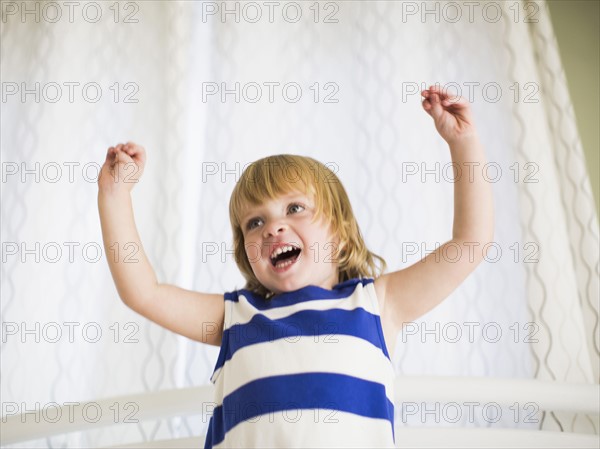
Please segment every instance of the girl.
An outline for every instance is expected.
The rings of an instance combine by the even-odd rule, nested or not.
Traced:
[[[286,154],[257,160],[244,171],[231,196],[230,213],[236,262],[247,282],[244,288],[222,295],[193,292],[171,285],[159,284],[143,250],[134,222],[129,191],[142,174],[146,157],[143,147],[130,143],[110,148],[100,174],[98,203],[106,252],[117,242],[137,243],[139,264],[126,264],[107,258],[120,298],[133,310],[164,327],[196,341],[221,347],[211,380],[215,387],[215,404],[204,447],[395,447],[394,420],[394,371],[391,361],[397,336],[405,323],[415,320],[439,304],[476,268],[486,254],[472,254],[472,247],[481,248],[493,238],[493,212],[491,188],[480,173],[455,179],[455,213],[452,239],[417,263],[402,270],[384,274],[386,262],[366,248],[345,190],[336,175],[314,159]],[[424,110],[430,114],[441,137],[448,143],[454,164],[485,163],[483,150],[478,139],[468,103],[462,98],[450,96],[433,86],[422,92]],[[470,256],[445,260],[443,256],[449,245]],[[128,178],[126,164],[134,163],[138,171]]]

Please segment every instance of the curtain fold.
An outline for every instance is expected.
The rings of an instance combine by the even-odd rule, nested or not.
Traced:
[[[548,11],[546,6],[542,11],[546,19],[530,29],[535,48],[536,60],[541,67],[542,91],[547,102],[548,127],[551,133],[554,159],[557,169],[562,208],[567,211],[565,216],[571,263],[576,277],[577,287],[569,311],[581,333],[581,351],[577,352],[578,364],[582,364],[582,380],[589,382],[599,382],[599,356],[600,338],[598,322],[598,299],[600,295],[598,269],[600,245],[598,219],[589,177],[587,173],[581,140],[577,131],[573,107],[568,90],[564,70],[561,63],[556,40],[552,29]]]

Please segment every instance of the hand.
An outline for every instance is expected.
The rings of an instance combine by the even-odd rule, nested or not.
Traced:
[[[130,192],[139,180],[144,170],[146,159],[145,149],[141,146],[131,142],[125,144],[119,144],[115,147],[109,147],[105,162],[101,169],[98,179],[99,189],[104,191],[113,192],[123,189],[127,192]]]
[[[452,96],[435,86],[430,86],[430,88],[422,91],[421,94],[425,98],[422,103],[423,108],[434,120],[437,131],[441,136],[449,145],[457,143],[464,139],[471,139],[477,137],[469,102],[465,99],[459,96]]]

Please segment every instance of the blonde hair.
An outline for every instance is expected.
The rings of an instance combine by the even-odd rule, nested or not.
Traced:
[[[338,283],[357,277],[376,277],[387,269],[385,260],[367,249],[355,218],[346,192],[342,184],[333,171],[313,158],[295,155],[284,154],[262,158],[249,165],[243,172],[232,193],[229,205],[229,211],[232,230],[235,261],[246,281],[245,288],[268,298],[271,294],[258,280],[254,274],[245,250],[241,219],[247,204],[258,205],[282,195],[297,191],[307,195],[312,194],[315,201],[315,221],[322,215],[331,222],[331,232],[339,237],[339,247],[334,250],[333,259],[338,262]],[[375,259],[379,260],[381,266],[376,268]]]

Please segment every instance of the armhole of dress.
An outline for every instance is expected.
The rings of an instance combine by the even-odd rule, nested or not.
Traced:
[[[227,294],[223,294],[224,308],[224,322],[222,339],[220,349],[218,355],[210,380],[211,384],[216,384],[217,380],[220,376],[224,366],[225,365],[221,364],[224,361],[228,346],[228,339],[226,336],[225,331],[230,327],[232,311],[231,308],[233,304],[233,301],[226,299]],[[220,364],[222,366],[217,369]]]
[[[382,326],[381,315],[379,304],[375,289],[374,278],[373,282],[369,282],[364,288],[372,303],[373,310],[375,310],[377,316],[375,319],[378,335],[379,335],[381,344],[384,349],[384,354],[391,362],[391,356],[389,352],[388,348],[386,344]]]

